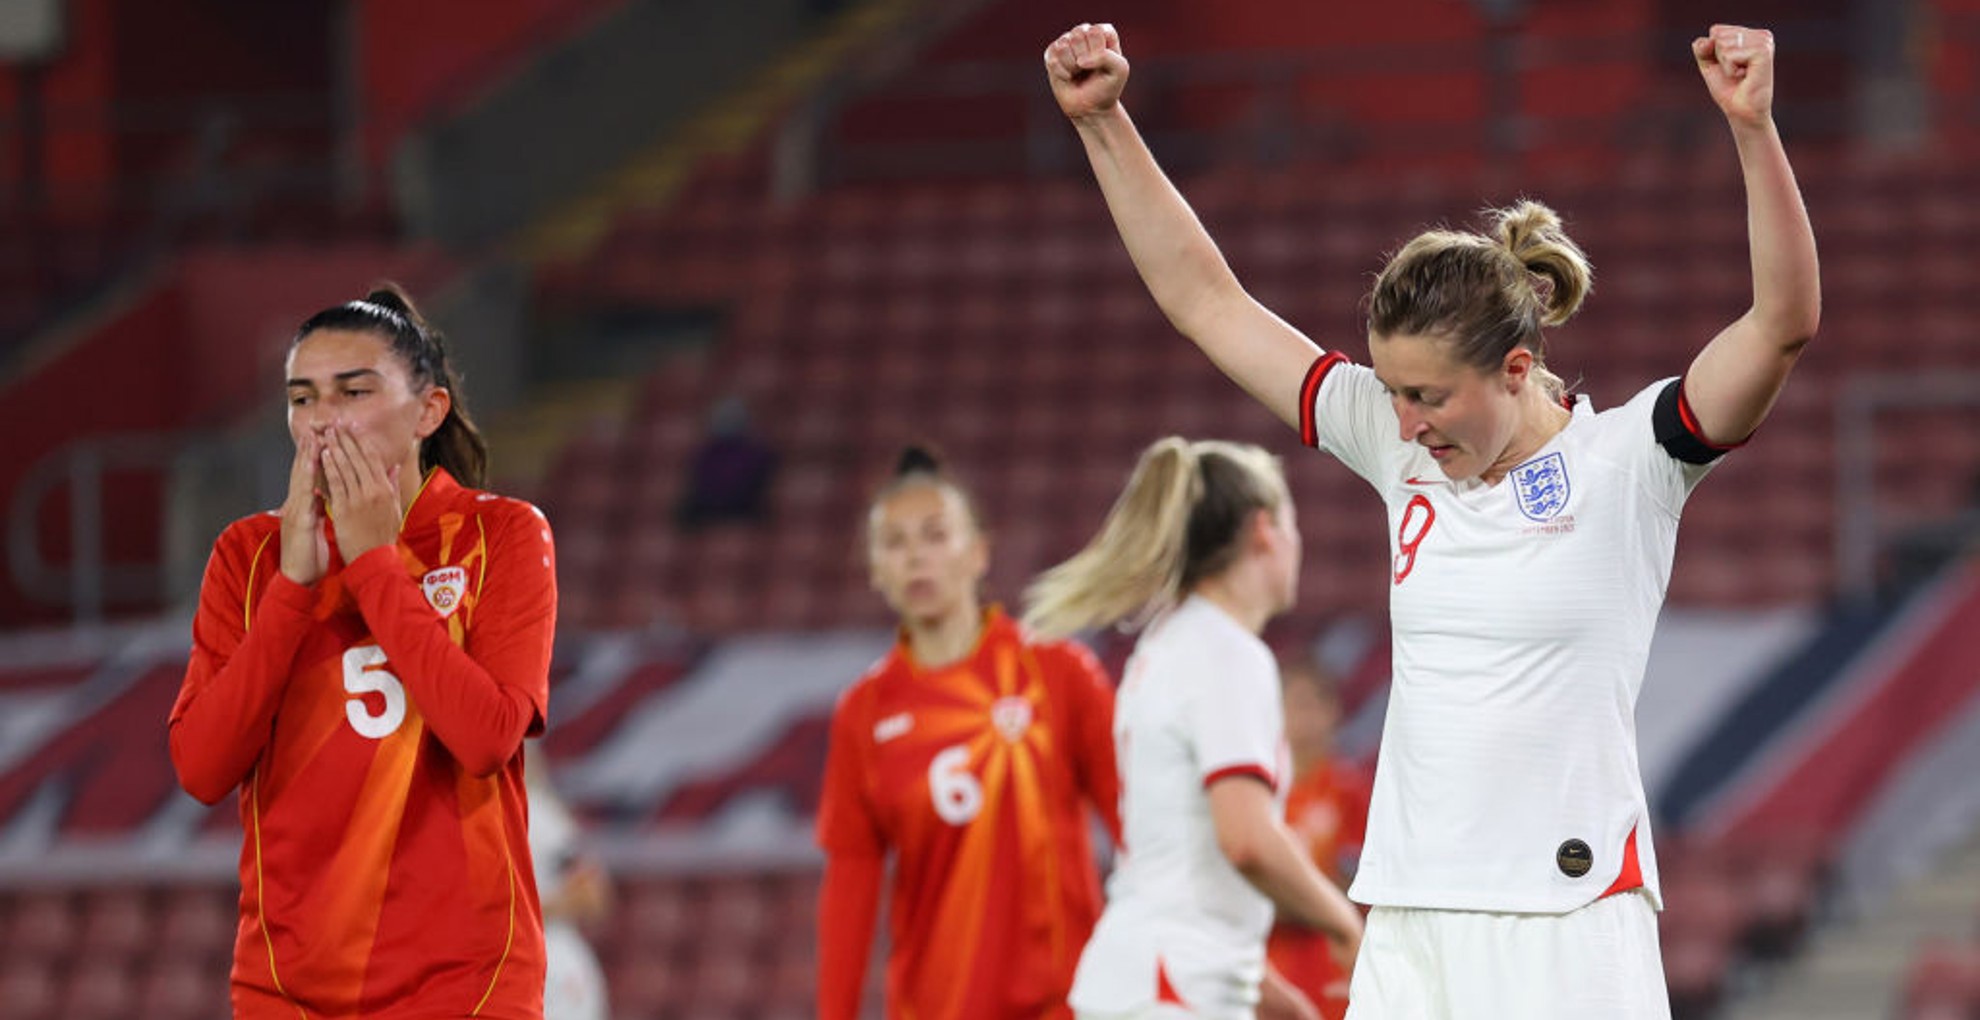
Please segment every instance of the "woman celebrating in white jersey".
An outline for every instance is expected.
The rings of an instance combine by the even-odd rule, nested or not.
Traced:
[[[1320,874],[1281,820],[1290,780],[1276,661],[1257,633],[1294,602],[1302,547],[1278,460],[1255,446],[1168,438],[1147,449],[1098,536],[1079,554],[1043,575],[1028,592],[1026,622],[1039,637],[1062,637],[1093,626],[1155,618],[1129,662],[1116,703],[1113,739],[1122,782],[1123,854],[1108,884],[1108,904],[1081,956],[1069,1001],[1080,1017],[1147,1017],[1173,1013],[1249,1019],[1266,977],[1265,942],[1277,906],[1293,920],[1335,934],[1349,957],[1360,936],[1361,918],[1342,893]],[[1311,1014],[1311,1005],[1274,976],[1264,990],[1285,1012]]]
[[[1673,557],[1679,509],[1715,459],[1758,428],[1819,321],[1816,245],[1771,113],[1775,48],[1770,32],[1720,25],[1691,44],[1699,72],[1732,129],[1747,192],[1753,306],[1699,351],[1683,378],[1655,382],[1620,407],[1596,414],[1585,399],[1569,402],[1545,365],[1541,327],[1566,321],[1589,288],[1590,268],[1549,209],[1529,201],[1497,214],[1490,235],[1431,231],[1393,256],[1374,286],[1368,328],[1372,370],[1321,349],[1248,295],[1149,153],[1118,100],[1130,71],[1112,27],[1080,25],[1045,51],[1051,89],[1078,131],[1127,249],[1169,320],[1259,401],[1371,484],[1386,502],[1392,545],[1393,686],[1364,853],[1350,895],[1374,907],[1351,985],[1349,1018],[1668,1017],[1656,932],[1657,874],[1635,746],[1633,710]]]

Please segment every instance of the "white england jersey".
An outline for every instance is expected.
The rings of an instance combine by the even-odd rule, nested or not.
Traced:
[[[1682,462],[1660,445],[1652,414],[1680,413],[1669,379],[1648,387],[1623,406],[1599,414],[1581,397],[1564,429],[1497,484],[1448,480],[1423,446],[1402,440],[1390,397],[1372,371],[1328,355],[1307,379],[1304,435],[1374,486],[1387,506],[1391,552],[1393,680],[1374,784],[1368,834],[1350,896],[1365,905],[1558,914],[1589,904],[1616,883],[1632,840],[1646,891],[1661,903],[1648,812],[1639,771],[1634,712],[1652,636],[1671,570],[1681,506],[1710,466]]]
[[[1274,906],[1233,868],[1219,849],[1206,790],[1218,778],[1253,775],[1270,785],[1283,812],[1289,770],[1276,661],[1267,646],[1215,604],[1194,595],[1147,630],[1128,663],[1115,706],[1114,734],[1122,787],[1123,849],[1107,885],[1108,903],[1082,955],[1069,1000],[1077,1012],[1107,1014],[1128,1012],[1161,1001],[1179,1000],[1200,1017],[1250,1017],[1257,998]]]
[[[606,981],[595,953],[573,922],[553,918],[545,921],[546,981],[544,1004],[544,1020],[605,1020],[608,1015]],[[547,899],[557,894],[565,881],[565,871],[577,849],[579,830],[577,821],[546,783],[541,789],[531,789],[528,801],[528,834],[536,883],[540,896]]]

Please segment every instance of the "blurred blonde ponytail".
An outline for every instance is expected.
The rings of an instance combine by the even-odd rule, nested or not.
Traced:
[[[1026,591],[1024,623],[1042,638],[1062,638],[1090,628],[1121,622],[1137,627],[1177,603],[1197,582],[1216,575],[1236,561],[1242,550],[1238,538],[1254,510],[1275,510],[1289,499],[1279,460],[1255,445],[1167,437],[1146,448],[1096,537],[1073,557],[1042,574]]]
[[[1187,518],[1202,489],[1197,455],[1187,440],[1168,436],[1144,450],[1123,492],[1116,500],[1098,535],[1073,557],[1045,572],[1026,590],[1024,624],[1044,638],[1064,638],[1079,631],[1133,617],[1146,611],[1158,611],[1178,590],[1185,566]]]

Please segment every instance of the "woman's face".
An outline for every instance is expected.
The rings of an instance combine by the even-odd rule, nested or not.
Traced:
[[[449,399],[444,389],[424,385],[416,391],[406,365],[385,339],[369,331],[317,330],[292,346],[287,366],[288,425],[293,441],[338,425],[365,438],[394,461],[416,456],[420,442],[434,431],[445,416]]]
[[[1399,421],[1401,440],[1425,446],[1449,480],[1473,478],[1492,468],[1510,446],[1521,420],[1521,408],[1516,396],[1532,354],[1518,347],[1507,355],[1509,365],[1497,371],[1482,371],[1452,358],[1448,343],[1436,338],[1402,335],[1370,338],[1370,356],[1374,371],[1389,393]]]
[[[932,622],[973,606],[976,589],[988,569],[987,547],[960,495],[949,485],[933,482],[907,485],[875,504],[869,517],[869,564],[872,583],[896,613],[909,622]]]

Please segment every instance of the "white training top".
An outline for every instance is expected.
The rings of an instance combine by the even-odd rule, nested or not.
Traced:
[[[1672,566],[1680,507],[1710,466],[1681,463],[1656,441],[1651,414],[1668,380],[1647,387],[1625,405],[1599,414],[1581,397],[1565,429],[1497,484],[1448,480],[1422,445],[1401,440],[1391,399],[1372,371],[1331,357],[1306,384],[1313,404],[1305,433],[1373,486],[1387,505],[1392,561],[1393,680],[1374,784],[1368,834],[1350,897],[1370,905],[1511,912],[1564,913],[1594,901],[1617,880],[1633,832],[1645,890],[1661,903],[1647,807],[1639,771],[1634,713],[1655,624]]]
[[[574,922],[555,917],[544,921],[546,968],[544,1020],[604,1020],[609,1014],[606,983],[598,958]],[[559,894],[577,852],[581,832],[576,818],[546,780],[541,786],[532,784],[527,801],[528,838],[539,896],[546,899]],[[530,767],[538,766],[533,758]]]
[[[1114,735],[1122,787],[1123,848],[1107,887],[1108,903],[1080,959],[1069,1002],[1077,1012],[1124,1013],[1164,1000],[1164,988],[1200,1017],[1251,1017],[1265,965],[1265,939],[1273,920],[1273,904],[1238,873],[1219,850],[1206,791],[1211,782],[1233,775],[1254,775],[1272,787],[1283,812],[1289,770],[1276,661],[1266,645],[1214,603],[1193,595],[1146,631],[1129,661],[1115,707]]]

